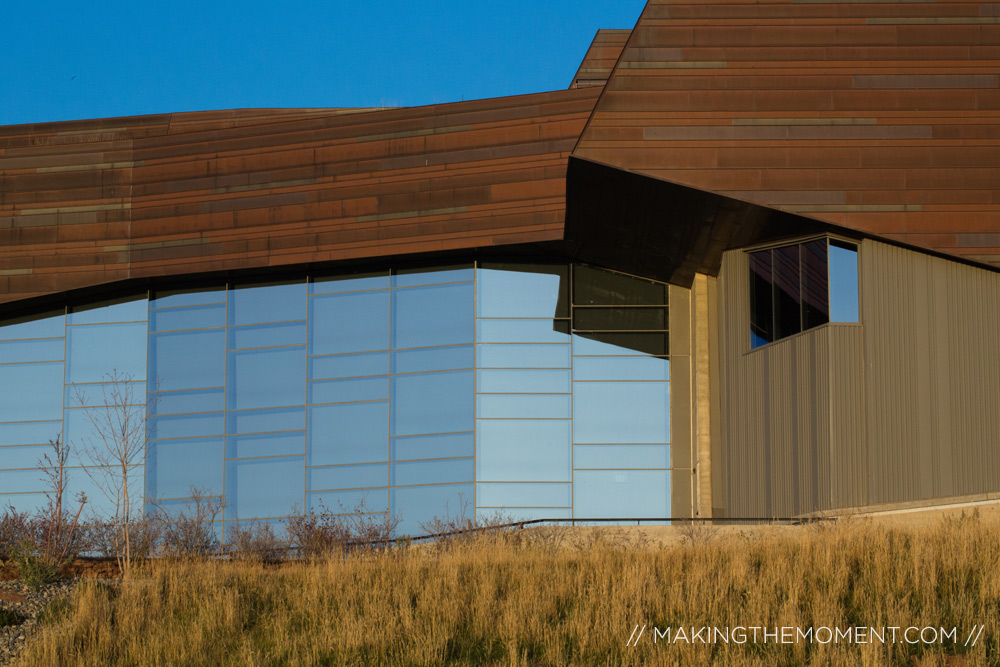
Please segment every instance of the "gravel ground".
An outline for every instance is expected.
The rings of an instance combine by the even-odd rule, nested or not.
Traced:
[[[18,654],[24,647],[26,639],[32,632],[37,624],[37,618],[44,608],[54,600],[68,595],[79,580],[63,580],[44,587],[37,591],[32,591],[17,581],[0,581],[0,665],[12,665]],[[19,624],[3,626],[2,621],[11,611],[25,619]]]

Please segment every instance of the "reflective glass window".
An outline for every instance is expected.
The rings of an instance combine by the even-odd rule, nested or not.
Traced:
[[[597,331],[662,331],[667,329],[668,321],[668,316],[666,308],[600,308],[594,307],[584,308],[574,308],[573,325],[576,330]]]
[[[158,416],[149,418],[148,422],[149,434],[149,439],[186,438],[192,438],[204,436],[222,435],[224,431],[224,417],[222,413],[206,413],[204,414],[194,414],[170,416]]]
[[[307,494],[307,510],[316,513],[321,513],[357,515],[370,513],[387,512],[389,507],[388,488],[371,488],[369,489],[322,491]]]
[[[309,408],[308,451],[308,462],[309,466],[380,462],[388,459],[389,406],[387,402],[374,402],[316,406]]]
[[[56,438],[63,430],[62,414],[57,421],[49,421],[14,423],[0,423],[0,443],[7,445],[43,445]],[[7,411],[5,403],[0,402],[0,411],[5,419],[11,419],[11,415]],[[0,382],[0,387],[4,386]],[[15,420],[18,415],[14,415]]]
[[[800,245],[793,245],[774,249],[772,253],[774,277],[774,291],[775,333],[777,340],[801,332],[800,257]]]
[[[579,357],[574,359],[573,378],[579,380],[613,381],[622,380],[653,380],[665,381],[669,380],[669,360],[655,357],[621,357]]]
[[[428,459],[437,458],[470,457],[475,454],[475,438],[473,432],[415,436],[395,437],[391,438],[391,460]]]
[[[350,292],[383,289],[389,288],[390,284],[389,272],[362,273],[315,277],[309,284],[311,294],[320,294]]]
[[[63,381],[63,362],[41,363],[0,365],[0,421],[35,421],[60,419],[62,415]],[[0,444],[15,444],[7,442],[0,442]],[[53,433],[47,437],[55,437]]]
[[[574,441],[579,443],[669,443],[669,392],[667,383],[649,382],[574,382]]]
[[[234,436],[227,436],[226,441],[226,458],[258,458],[263,457],[303,455],[305,451],[305,435],[304,431],[288,433],[264,433]]]
[[[300,405],[304,403],[306,362],[305,347],[239,351],[229,353],[229,361],[227,391],[227,401],[230,409],[244,409]]]
[[[30,446],[0,446],[0,468],[5,469],[17,469],[40,468],[45,465],[44,460],[45,456],[53,457],[53,450],[51,446],[38,444]],[[53,434],[49,439],[55,439]]]
[[[578,355],[650,355],[666,356],[669,351],[669,341],[668,334],[650,333],[586,333],[573,335],[573,354]]]
[[[440,370],[447,370],[473,368],[475,359],[474,346],[469,345],[453,346],[396,351],[392,353],[392,373],[413,373]]]
[[[480,319],[478,323],[477,340],[484,343],[568,343],[570,327],[568,320],[511,319],[505,320]]]
[[[165,308],[198,306],[208,304],[224,304],[227,298],[224,284],[210,287],[195,287],[178,290],[161,290],[153,293],[150,302],[150,308]]]
[[[572,519],[572,508],[536,508],[478,507],[477,516],[482,521],[494,522],[498,520],[505,522],[529,521],[537,519]]]
[[[479,367],[486,368],[569,368],[571,364],[571,345],[551,345],[483,344],[477,346]]]
[[[572,485],[568,483],[479,483],[477,487],[477,505],[482,506],[511,507],[567,507],[571,506]]]
[[[481,418],[569,418],[571,414],[571,395],[547,394],[479,394],[477,398],[477,416]]]
[[[147,498],[179,498],[191,496],[193,488],[205,495],[221,495],[223,480],[223,442],[220,437],[186,440],[172,440],[152,442],[147,446],[145,473]]]
[[[229,332],[229,348],[234,349],[257,348],[280,346],[301,345],[306,344],[306,322],[289,322],[237,327],[230,327]]]
[[[485,369],[477,372],[477,387],[479,392],[484,393],[571,393],[571,371],[558,369]]]
[[[474,342],[474,290],[472,282],[466,284],[440,285],[393,290],[393,348],[410,348],[468,343]]]
[[[229,325],[235,325],[302,320],[306,319],[306,286],[304,282],[297,283],[240,286],[229,291]]]
[[[288,408],[248,410],[227,413],[227,433],[232,434],[238,434],[303,430],[305,426],[305,407],[292,407]]]
[[[670,518],[670,471],[654,471],[638,470],[616,471],[576,471],[574,478],[574,515],[579,518]]]
[[[118,323],[71,327],[67,328],[67,382],[75,383],[101,382],[106,380],[108,375],[117,371],[119,375],[131,379],[144,379],[146,374],[146,357],[147,339],[146,322],[138,323]]]
[[[474,269],[469,265],[458,265],[454,266],[442,266],[422,268],[410,268],[398,269],[392,277],[392,287],[412,287],[412,286],[471,281],[475,278]]]
[[[82,384],[73,385],[69,384],[65,386],[65,406],[74,408],[79,407],[103,407],[115,405],[142,405],[143,401],[147,400],[146,391],[146,383],[142,381],[135,381],[131,382]]]
[[[487,264],[479,271],[478,282],[479,291],[478,308],[480,317],[540,317],[545,318],[564,317],[568,316],[568,267],[564,265],[553,266],[522,264]]]
[[[606,305],[610,306],[643,305],[667,305],[667,285],[594,267],[574,265],[574,297],[573,301],[575,305]]]
[[[71,325],[80,325],[127,322],[146,322],[148,312],[148,302],[146,298],[136,298],[132,298],[75,306],[70,309],[67,322]]]
[[[670,467],[670,454],[668,445],[574,445],[574,469],[661,469]]]
[[[48,486],[43,480],[43,475],[41,471],[37,469],[27,469],[25,470],[0,470],[0,488],[6,493],[18,493],[48,491]]]
[[[477,479],[485,481],[570,481],[571,476],[570,467],[570,420],[491,420],[479,419],[477,423]]]
[[[470,370],[394,376],[392,380],[392,435],[409,435],[465,431],[472,430],[474,421],[474,372]]]
[[[472,518],[474,510],[473,505],[474,487],[472,483],[431,486],[397,487],[390,490],[390,506],[393,512],[400,520],[397,532],[403,535],[418,535],[427,532],[421,527],[435,518],[462,517]]]
[[[390,299],[388,291],[318,296],[310,299],[310,354],[317,355],[357,352],[388,349],[390,345]]]
[[[154,334],[149,337],[149,384],[151,390],[169,391],[207,387],[221,387],[225,385],[226,352],[225,330],[213,330]]]
[[[309,383],[309,404],[336,403],[382,400],[389,398],[389,377],[371,377],[367,378],[341,379],[337,380],[315,381]]]
[[[310,357],[309,362],[309,380],[370,376],[388,374],[390,369],[390,352],[376,352],[374,353],[351,354],[317,357]]]
[[[301,507],[304,501],[304,465],[302,457],[231,460],[226,463],[225,496],[226,503],[225,518],[230,519],[245,519],[291,515],[296,506]]]
[[[37,316],[27,317],[0,321],[0,340],[11,340],[61,337],[65,335],[65,315],[60,312]]]
[[[163,331],[197,329],[223,327],[226,323],[226,304],[210,305],[150,311],[150,331]]]
[[[772,259],[771,250],[749,253],[750,275],[750,291],[751,331],[752,347],[756,347],[776,340],[774,331],[773,314],[773,290]]]
[[[312,467],[307,470],[309,491],[335,489],[351,489],[381,487],[387,486],[389,477],[388,464],[380,464],[335,466],[329,467]]]
[[[44,492],[39,491],[34,493],[0,493],[0,506],[6,509],[11,508],[15,511],[33,513],[43,509],[47,503],[47,499]],[[3,477],[4,473],[0,472],[0,489],[5,488]]]
[[[65,345],[63,337],[54,339],[30,340],[0,341],[0,364],[47,361],[63,361]]]
[[[830,321],[837,322],[859,322],[858,256],[856,245],[831,239],[829,251],[830,273],[831,306]]]
[[[402,462],[391,464],[391,474],[390,483],[395,486],[430,484],[438,484],[474,481],[474,461],[471,457],[463,459],[452,459]]]
[[[148,402],[151,414],[158,415],[223,411],[225,407],[225,390],[222,388],[170,392],[154,394],[150,394]]]
[[[827,323],[830,319],[829,286],[829,271],[827,255],[827,239],[819,239],[801,244],[801,274],[802,320],[803,329],[807,329]]]

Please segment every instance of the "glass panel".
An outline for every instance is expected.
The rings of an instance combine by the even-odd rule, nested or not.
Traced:
[[[41,471],[37,469],[29,469],[27,470],[6,470],[0,471],[0,489],[3,489],[4,493],[18,493],[48,491],[48,486],[43,479],[43,475]]]
[[[0,446],[0,465],[4,469],[19,469],[40,468],[45,466],[44,458],[47,454],[51,459],[54,450],[48,445],[34,445],[32,446]],[[0,512],[4,509],[0,506]],[[49,438],[55,439],[54,435]]]
[[[396,533],[404,535],[419,535],[429,532],[423,526],[436,517],[465,517],[472,518],[474,511],[472,506],[474,493],[473,484],[454,484],[437,486],[396,487],[390,491],[390,506],[393,512],[400,520]]]
[[[478,313],[480,317],[568,317],[567,302],[568,266],[559,265],[503,264],[487,264],[479,273],[479,288]]]
[[[127,324],[107,324],[67,328],[67,382],[74,383],[103,382],[109,374],[117,371],[120,377],[136,380],[145,379],[146,369],[147,325],[143,322]]]
[[[802,288],[803,326],[807,329],[827,323],[829,319],[829,291],[828,276],[827,243],[825,238],[801,244],[802,262]]]
[[[393,291],[393,348],[410,348],[469,343],[474,342],[474,285],[464,284],[421,287]]]
[[[750,278],[751,343],[752,348],[774,341],[773,304],[772,258],[770,249],[749,254]]]
[[[479,367],[518,368],[569,368],[571,364],[571,345],[546,345],[484,344],[477,346],[478,362]]]
[[[310,370],[308,375],[310,380],[380,375],[388,374],[390,369],[389,360],[389,352],[375,352],[377,353],[339,355],[322,357],[313,357],[309,359]]]
[[[235,327],[229,329],[229,347],[233,349],[296,345],[304,345],[306,341],[306,322],[292,322],[288,323],[269,324],[253,326]]]
[[[535,395],[529,394],[482,394],[477,397],[477,417],[484,418],[567,418],[571,417],[571,399],[570,395],[546,394]]]
[[[0,420],[9,421],[33,421],[61,419],[63,398],[63,362],[50,363],[17,364],[0,366]],[[48,434],[45,439],[54,437],[58,431]],[[1,444],[15,444],[4,440]]]
[[[643,380],[664,381],[669,380],[669,360],[655,357],[579,357],[574,360],[573,372],[575,380],[596,380],[600,381],[619,380]]]
[[[283,284],[265,285],[250,285],[238,287],[229,291],[229,325],[235,325],[302,320],[306,319],[306,286],[304,282]]]
[[[326,467],[315,467],[307,469],[308,481],[308,489],[311,491],[329,489],[350,489],[380,487],[388,486],[388,464],[382,464]]]
[[[644,471],[630,470],[626,471],[576,471],[574,479],[574,516],[584,519],[595,518],[670,518],[670,471]]]
[[[79,407],[105,407],[111,405],[141,405],[146,399],[146,384],[143,380],[138,382],[106,383],[75,385],[65,385],[65,406],[74,408]],[[218,409],[222,409],[221,405]]]
[[[571,519],[573,511],[569,508],[564,509],[556,508],[534,508],[478,507],[476,516],[482,521],[494,521],[498,518],[505,523],[511,523],[521,521],[530,521],[538,519]]]
[[[47,499],[45,494],[41,492],[20,494],[14,493],[6,493],[0,494],[0,507],[6,508],[12,508],[18,512],[23,512],[34,513],[44,509],[47,504]],[[4,484],[2,474],[0,474],[0,488],[4,488]]]
[[[307,501],[308,511],[326,514],[349,514],[356,515],[364,513],[388,512],[388,489],[372,489],[360,490],[326,491],[308,494]]]
[[[305,426],[305,407],[300,407],[263,410],[250,410],[239,412],[228,412],[227,417],[227,433],[232,434],[238,434],[303,430]]]
[[[475,364],[474,346],[470,345],[447,347],[418,349],[392,352],[392,373],[412,373],[439,370],[447,370],[473,368]]]
[[[221,438],[152,442],[147,448],[145,474],[147,498],[180,498],[192,496],[194,488],[204,495],[221,495],[223,482],[223,442]]]
[[[225,410],[225,392],[223,388],[163,393],[149,395],[149,405],[151,414],[161,415],[221,411]]]
[[[477,466],[477,479],[487,481],[570,481],[570,420],[477,420],[478,449]]]
[[[229,362],[227,392],[227,401],[230,409],[246,409],[300,405],[304,403],[305,385],[305,347],[242,351],[229,353]]]
[[[127,299],[122,299],[78,306],[73,306],[68,316],[68,324],[75,325],[126,322],[146,322],[148,314],[148,302],[144,295],[142,298],[131,297]]]
[[[65,333],[65,316],[61,312],[0,321],[0,340],[10,340],[40,338],[63,337]]]
[[[574,329],[583,330],[614,331],[626,330],[631,331],[639,331],[643,330],[656,331],[666,330],[668,326],[667,310],[658,308],[577,308],[573,310],[574,318],[573,323]]]
[[[639,383],[621,382],[574,382],[574,441],[579,443],[669,443],[669,387],[668,383],[644,382]]]
[[[478,323],[477,340],[481,342],[496,343],[569,343],[569,320],[538,320],[522,319],[498,320],[480,319]]]
[[[291,514],[294,507],[303,505],[304,499],[304,465],[302,456],[273,459],[249,459],[226,462],[226,497],[225,519],[244,519],[286,516]]]
[[[148,422],[150,439],[185,438],[220,435],[224,434],[224,413],[208,413],[188,415],[151,417]]]
[[[567,483],[482,483],[477,485],[477,502],[478,506],[505,507],[570,507],[571,501],[572,485]]]
[[[141,430],[144,411],[144,406],[125,406],[109,410],[101,408],[92,410],[86,409],[66,409],[65,414],[63,440],[70,445],[69,466],[94,464],[94,454],[99,455],[107,450],[102,434],[110,440],[116,436],[114,424],[120,421],[127,421],[138,425],[135,431],[130,429],[126,432],[133,443],[141,441],[144,435]],[[191,435],[197,436],[213,434],[196,432]],[[108,425],[109,417],[113,423]]]
[[[0,423],[0,443],[7,445],[43,445],[56,438],[64,430],[61,415],[58,421],[51,421],[16,423]],[[0,410],[5,418],[11,418],[7,411],[7,404],[0,401]],[[0,393],[4,384],[0,381]]]
[[[475,279],[474,269],[469,265],[448,266],[402,269],[398,270],[392,277],[392,287],[413,287],[411,286],[471,281]]]
[[[62,361],[65,349],[65,342],[63,338],[32,340],[23,340],[0,342],[0,364],[46,361]]]
[[[294,433],[269,433],[226,437],[226,458],[250,458],[280,456],[300,456],[305,454],[305,432],[296,432]]]
[[[574,305],[667,305],[667,285],[605,270],[581,265],[574,265]]]
[[[312,279],[309,285],[311,294],[320,294],[349,292],[380,289],[387,289],[390,285],[389,272],[361,273],[319,277]]]
[[[374,377],[356,379],[317,381],[309,382],[309,403],[312,404],[383,400],[389,398],[389,377]]]
[[[391,460],[425,459],[459,457],[470,457],[475,455],[475,443],[474,432],[461,433],[400,437],[391,438]]]
[[[422,461],[413,461],[391,464],[391,484],[399,486],[407,485],[440,484],[474,481],[475,467],[473,458],[453,459]]]
[[[632,355],[643,354],[664,356],[669,353],[668,334],[646,333],[590,333],[586,334],[575,334],[573,337],[574,355]]]
[[[390,348],[389,291],[380,291],[315,297],[310,300],[310,354],[331,354],[386,349]]]
[[[161,331],[195,329],[222,327],[226,325],[226,308],[225,304],[201,306],[187,308],[176,308],[164,310],[158,310],[150,312],[150,331]]]
[[[182,290],[162,290],[154,292],[150,304],[150,308],[186,307],[227,302],[224,284],[216,286],[186,289]]]
[[[478,391],[482,393],[571,393],[571,370],[552,370],[518,369],[512,370],[496,369],[479,371],[477,375]]]
[[[373,402],[309,407],[308,451],[308,462],[309,466],[377,462],[386,461],[388,457],[388,436],[389,404],[385,402]]]
[[[160,334],[154,334],[149,337],[150,358],[149,363],[149,384],[151,390],[167,391],[208,387],[220,387],[225,385],[225,330],[218,330]]]
[[[655,469],[670,468],[669,446],[665,445],[574,445],[574,468],[579,469],[591,468],[596,469]]]
[[[837,322],[859,322],[859,295],[857,246],[831,239],[830,244],[830,264],[831,308],[830,321]]]
[[[443,433],[472,430],[474,423],[474,370],[396,376],[392,378],[392,435],[413,435],[427,433]]]
[[[799,257],[799,245],[794,245],[773,249],[774,278],[775,336],[776,340],[801,332],[800,266]]]

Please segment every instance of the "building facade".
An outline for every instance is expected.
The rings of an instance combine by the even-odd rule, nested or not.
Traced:
[[[410,535],[434,517],[502,513],[520,519],[635,519],[767,517],[983,501],[1000,497],[1000,274],[1000,88],[1000,15],[993,3],[907,2],[724,4],[652,0],[632,30],[599,31],[568,91],[405,109],[236,110],[4,127],[0,138],[0,502],[25,510],[45,504],[41,461],[54,438],[70,444],[71,489],[86,490],[96,511],[106,511],[97,459],[111,432],[139,434],[134,506],[170,519],[201,495],[220,501],[222,522],[280,519],[303,512],[393,514]]]

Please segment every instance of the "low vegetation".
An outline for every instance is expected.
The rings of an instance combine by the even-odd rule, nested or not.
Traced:
[[[21,664],[45,666],[182,665],[623,665],[653,664],[800,665],[982,665],[1000,661],[1000,538],[996,524],[965,516],[910,529],[857,520],[782,530],[741,533],[738,529],[696,539],[640,540],[633,531],[537,529],[469,533],[433,546],[409,544],[360,550],[322,549],[277,565],[260,560],[175,558],[147,561],[116,587],[90,580],[80,583],[65,609],[33,636]],[[661,633],[679,628],[756,626],[806,628],[884,627],[957,628],[957,637],[927,644],[819,642],[669,643]],[[985,630],[967,647],[966,637],[979,626]],[[642,624],[647,627],[639,642],[629,638]]]

